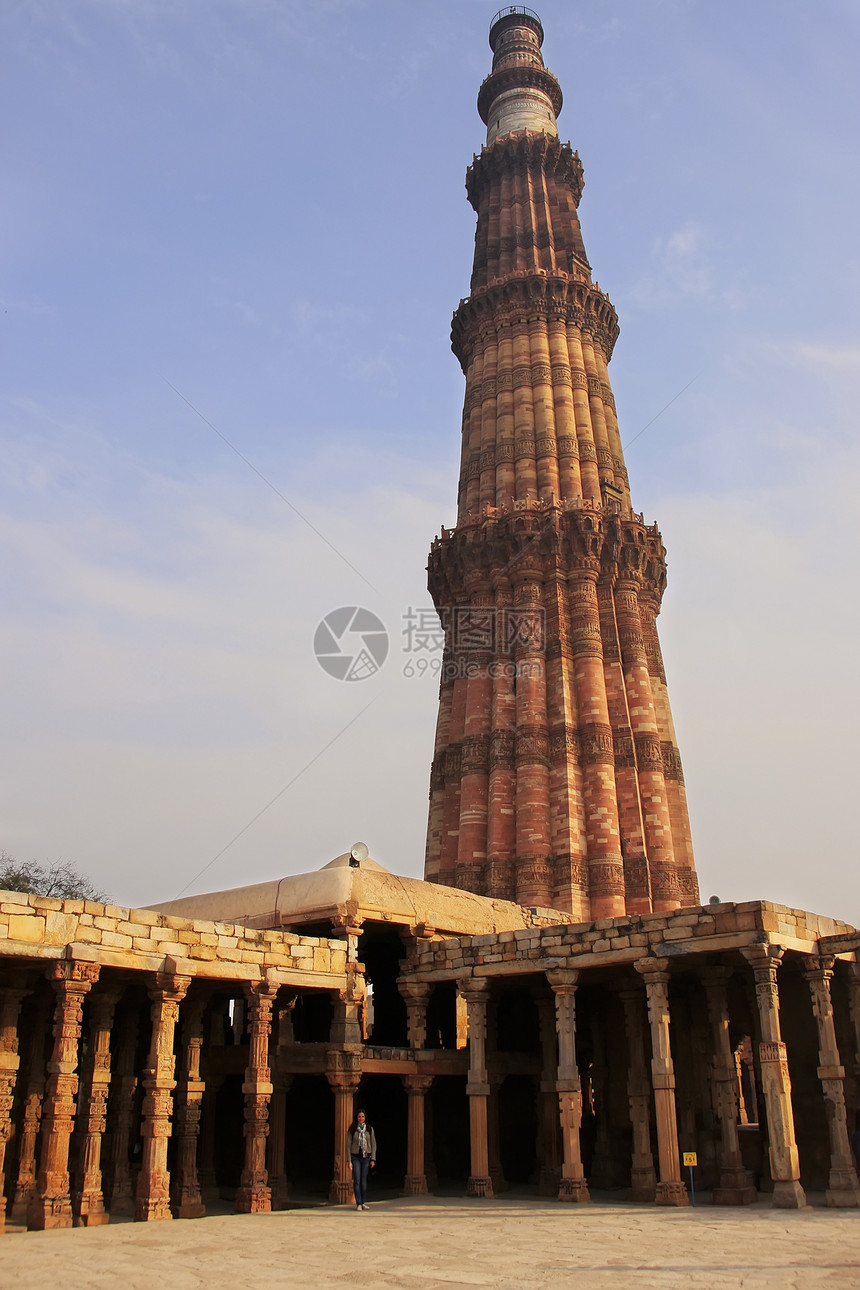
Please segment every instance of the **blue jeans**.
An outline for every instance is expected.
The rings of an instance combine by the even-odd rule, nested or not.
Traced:
[[[357,1205],[363,1205],[366,1201],[367,1183],[372,1159],[368,1156],[364,1157],[353,1154],[351,1159],[355,1200]]]

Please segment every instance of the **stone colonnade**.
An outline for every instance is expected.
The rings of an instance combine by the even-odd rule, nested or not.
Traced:
[[[6,1168],[6,1195],[12,1220],[37,1229],[108,1222],[109,1214],[133,1214],[140,1221],[202,1216],[213,1184],[219,1074],[209,1080],[203,1067],[230,995],[241,1012],[247,1050],[242,1085],[245,1142],[235,1206],[238,1212],[264,1212],[286,1201],[287,1089],[297,1072],[313,1070],[332,1088],[334,1154],[330,1201],[343,1204],[352,1196],[346,1135],[363,1075],[395,1072],[405,1091],[406,1148],[405,1195],[422,1195],[428,1191],[427,1100],[436,1072],[460,1070],[466,1077],[469,1145],[468,1195],[492,1198],[501,1180],[496,1062],[494,991],[525,981],[535,996],[537,1047],[532,1063],[540,1154],[540,1184],[567,1203],[590,1200],[582,1135],[585,1097],[608,1078],[604,1035],[598,1040],[586,993],[584,1038],[577,1026],[582,991],[595,981],[589,970],[559,958],[547,965],[504,963],[504,971],[462,969],[449,976],[406,974],[397,983],[406,1005],[409,1047],[382,1059],[361,1042],[364,983],[358,964],[341,989],[329,991],[333,1010],[329,1037],[309,1065],[282,1036],[298,991],[267,975],[254,982],[197,981],[183,971],[120,973],[94,962],[69,958],[8,969],[0,985],[0,1167],[10,1138],[14,1147]],[[748,1204],[757,1194],[741,1148],[742,1105],[736,1048],[730,1024],[730,991],[746,990],[754,1005],[745,1022],[756,1054],[759,1116],[766,1138],[774,1206],[805,1206],[787,1050],[780,1022],[780,975],[786,952],[773,944],[753,943],[728,959],[709,954],[700,968],[688,955],[680,966],[702,1001],[698,1052],[691,1070],[689,1038],[673,1030],[669,1004],[674,969],[669,956],[651,954],[625,963],[601,983],[624,1026],[613,1061],[626,1050],[626,1067],[612,1070],[624,1087],[629,1118],[629,1198],[677,1207],[688,1203],[679,1147],[679,1125],[693,1122],[680,1101],[704,1080],[713,1111],[714,1202]],[[860,966],[822,954],[793,954],[792,989],[801,989],[818,1044],[817,1114],[827,1133],[827,1205],[858,1206],[860,1192],[849,1139],[860,1092]],[[444,980],[455,987],[468,1015],[468,1052],[448,1054],[427,1049],[427,1016],[433,988]],[[272,1045],[273,1018],[280,990],[282,1024],[278,1047]],[[140,1138],[139,1169],[131,1168],[132,1144]],[[834,1016],[834,976],[839,1000],[850,1007]]]
[[[254,982],[206,981],[189,995],[194,977],[177,972],[115,972],[95,962],[63,959],[47,965],[25,964],[0,981],[0,1185],[7,1184],[0,1192],[0,1233],[11,1201],[11,1221],[36,1229],[106,1224],[111,1214],[134,1216],[139,1222],[204,1216],[204,1192],[214,1184],[214,1149],[217,1130],[215,1100],[223,1076],[212,1080],[209,1101],[200,1066],[206,1045],[205,1021],[210,1004],[216,1005],[211,1022],[222,1026],[229,997],[245,998],[249,1055],[242,1087],[244,1106],[244,1160],[235,1202],[236,1212],[265,1212],[284,1200],[284,1103],[289,1076],[280,1077],[270,1120],[273,1090],[270,1051],[273,1007],[281,985],[270,976]],[[334,1053],[341,1067],[350,1056],[357,1073],[339,1114],[348,1123],[361,1064],[358,1054]],[[23,1085],[16,1088],[21,1061],[22,1022],[29,1011]],[[143,1067],[137,1069],[137,1050],[148,1012],[149,1032]],[[341,1002],[345,991],[335,991],[335,1016],[356,1005]],[[139,1168],[130,1163],[135,1134],[140,1141]],[[7,1143],[15,1136],[15,1160],[5,1161]],[[266,1148],[272,1128],[274,1156]],[[364,986],[347,988],[350,998]],[[176,1141],[168,1166],[170,1138]],[[54,999],[44,993],[48,980]],[[50,1026],[52,1044],[44,1042]]]
[[[669,1007],[670,970],[667,958],[646,957],[633,964],[645,988],[628,984],[616,990],[623,1009],[628,1056],[627,1089],[632,1146],[630,1199],[678,1207],[690,1203],[681,1165]],[[750,967],[756,1002],[754,1021],[768,1159],[766,1171],[772,1183],[774,1207],[801,1208],[807,1201],[802,1187],[786,1046],[780,1035],[778,973],[785,951],[769,944],[741,950]],[[711,1048],[706,1061],[716,1126],[716,1178],[712,1199],[719,1204],[747,1204],[757,1199],[753,1175],[743,1162],[739,1133],[743,1103],[736,1054],[731,1045],[727,988],[732,968],[710,962],[700,969],[700,982],[706,996]],[[818,1076],[829,1138],[828,1206],[860,1206],[860,1188],[852,1154],[845,1088],[846,1072],[838,1048],[831,992],[834,958],[808,955],[800,960],[811,997],[819,1044]],[[585,972],[572,968],[551,968],[544,973],[555,1000],[556,1079],[539,1087],[555,1091],[562,1157],[557,1197],[565,1201],[589,1201],[580,1143],[583,1097],[576,1048],[576,994]],[[488,1008],[494,980],[503,986],[517,980],[509,971],[496,978],[490,972],[459,977],[456,985],[468,1008],[470,1165],[467,1193],[478,1198],[494,1196],[491,1087],[487,1053]],[[409,1103],[410,1172],[417,1178],[406,1190],[423,1191],[418,1162],[423,1159],[423,1088]],[[849,1059],[854,1072],[851,1088],[860,1087],[860,964],[845,964],[855,1045]],[[423,1042],[423,1012],[432,983],[408,978],[400,984],[408,1000],[412,1042]],[[652,1115],[657,1145],[656,1170],[652,1150]]]

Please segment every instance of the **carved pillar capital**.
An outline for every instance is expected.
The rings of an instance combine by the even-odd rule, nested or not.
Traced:
[[[575,993],[581,975],[579,969],[551,969],[546,971],[545,976],[554,994]]]
[[[399,992],[406,1003],[409,1045],[414,1050],[424,1049],[426,1042],[426,1011],[432,987],[430,983],[401,977],[397,983]]]

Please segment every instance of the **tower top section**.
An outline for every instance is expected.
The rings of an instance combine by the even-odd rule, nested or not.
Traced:
[[[544,32],[539,17],[534,11],[523,6],[508,6],[498,12],[491,23],[489,41],[494,55],[492,73],[482,84],[478,97],[478,111],[487,128],[487,145],[492,144],[498,137],[525,130],[558,137],[557,117],[561,110],[563,98],[558,81],[545,67],[541,53]]]

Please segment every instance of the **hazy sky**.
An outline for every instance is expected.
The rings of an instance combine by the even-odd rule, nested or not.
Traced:
[[[2,846],[21,859],[70,860],[123,902],[140,903],[318,868],[360,838],[389,869],[420,875],[437,694],[432,651],[404,652],[404,615],[429,607],[424,568],[431,538],[454,518],[463,378],[449,348],[450,314],[468,290],[474,226],[462,179],[484,136],[474,99],[492,60],[486,37],[494,6],[470,0],[6,0],[0,19],[4,56],[2,570]],[[703,898],[765,898],[860,922],[857,841],[860,611],[857,598],[860,374],[858,180],[860,12],[854,0],[597,0],[543,0],[544,56],[566,94],[559,130],[581,152],[587,181],[580,213],[589,257],[622,322],[611,373],[636,506],[662,527],[670,582],[659,624],[688,791]],[[370,608],[388,627],[392,648],[376,676],[348,684],[326,675],[313,656],[314,629],[328,611],[353,604]],[[640,438],[640,430],[692,381]]]

